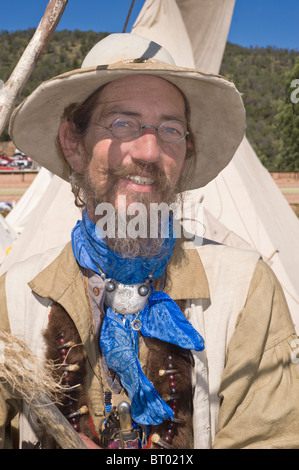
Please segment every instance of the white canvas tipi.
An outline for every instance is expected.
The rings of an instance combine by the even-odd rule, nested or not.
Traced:
[[[30,218],[31,213],[38,204],[42,196],[46,190],[52,179],[53,175],[50,171],[42,167],[41,169],[29,187],[20,199],[6,217],[6,220],[13,229],[18,233],[22,232],[27,222]]]
[[[36,206],[32,211],[28,220],[22,232],[13,245],[10,251],[3,261],[0,268],[0,274],[4,273],[11,266],[15,263],[24,260],[32,255],[46,251],[48,249],[60,246],[63,247],[64,244],[70,240],[71,231],[77,220],[82,217],[80,210],[75,206],[69,183],[54,175],[50,183]]]
[[[7,255],[13,244],[17,238],[17,234],[11,226],[7,223],[6,218],[4,218],[0,213],[0,265],[7,256]]]

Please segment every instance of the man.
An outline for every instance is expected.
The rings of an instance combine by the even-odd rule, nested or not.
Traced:
[[[200,247],[181,237],[174,219],[178,207],[184,203],[182,192],[205,185],[225,167],[233,156],[244,135],[244,110],[240,96],[233,84],[223,78],[176,66],[167,51],[157,44],[131,34],[109,35],[89,52],[80,69],[55,78],[43,84],[15,111],[11,121],[11,134],[18,148],[64,179],[70,178],[77,204],[83,207],[82,218],[72,230],[72,243],[32,258],[11,268],[1,281],[1,327],[24,339],[37,357],[54,361],[56,378],[68,388],[60,408],[78,432],[99,447],[188,448],[298,448],[298,367],[293,359],[296,336],[282,290],[273,273],[254,251],[243,251],[204,240]],[[3,387],[0,411],[2,439],[10,418],[20,409],[20,445],[47,448],[55,445],[24,404],[16,403]],[[163,203],[170,209],[154,218],[151,210]],[[135,220],[136,208],[142,216]]]

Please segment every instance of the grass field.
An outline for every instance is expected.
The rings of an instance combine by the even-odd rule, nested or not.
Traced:
[[[0,188],[0,198],[1,200],[2,196],[9,195],[22,195],[25,193],[26,189],[20,188]]]
[[[299,194],[299,188],[281,188],[281,192],[284,194]]]

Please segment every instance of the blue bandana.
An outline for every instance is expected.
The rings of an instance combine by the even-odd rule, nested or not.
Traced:
[[[107,246],[102,235],[101,231],[89,218],[86,210],[84,210],[82,220],[78,221],[72,232],[72,243],[74,255],[80,266],[91,270],[98,274],[101,274],[101,270],[106,274],[107,278],[111,278],[124,284],[136,284],[144,281],[150,273],[154,270],[154,278],[159,278],[163,273],[171,255],[175,244],[176,239],[173,235],[172,223],[169,224],[169,231],[170,237],[164,239],[160,253],[156,257],[150,258],[137,257],[135,258],[127,258],[118,253],[111,251]]]
[[[132,321],[136,318],[136,314],[122,315],[115,312],[107,306],[101,330],[99,343],[108,367],[119,375],[122,385],[126,390],[130,399],[132,418],[136,423],[148,425],[156,425],[169,418],[173,419],[173,411],[160,396],[143,372],[138,357],[138,332],[132,328]],[[99,233],[98,229],[88,216],[85,210],[82,219],[78,221],[72,232],[72,243],[74,255],[79,265],[100,274],[102,270],[108,277],[124,284],[135,284],[144,282],[148,275],[152,272],[154,280],[162,275],[172,253],[175,243],[172,231],[172,223],[170,223],[169,238],[165,238],[160,253],[156,257],[150,258],[135,257],[131,259],[123,257],[119,254],[111,251]],[[165,292],[157,292],[151,287],[151,295],[145,308],[137,315],[142,324],[140,332],[144,336],[156,338],[187,349],[204,350],[204,343],[203,339],[187,320],[175,302]]]

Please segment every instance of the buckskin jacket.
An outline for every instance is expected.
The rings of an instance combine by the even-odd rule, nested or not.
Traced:
[[[181,307],[185,315],[205,339],[205,349],[200,352],[192,351],[193,359],[191,383],[193,404],[192,413],[193,427],[192,448],[299,448],[299,365],[296,359],[297,337],[282,290],[272,271],[256,252],[236,249],[206,241],[201,247],[196,248],[187,243],[183,249],[175,249],[166,270],[164,289]],[[97,340],[97,322],[93,313],[92,295],[99,295],[99,289],[93,287],[91,276],[86,290],[85,278],[74,257],[70,243],[65,246],[47,252],[15,265],[0,280],[0,327],[23,339],[37,356],[44,357],[46,348],[44,332],[48,325],[53,305],[61,307],[74,324],[86,354],[86,398],[94,433],[99,427],[104,415],[104,390],[109,390],[109,376],[104,372]],[[19,448],[37,446],[47,448],[54,444],[36,418],[29,413],[25,404],[17,402],[3,387],[0,396],[0,440],[3,448],[6,444],[5,433],[12,419],[18,414]]]

